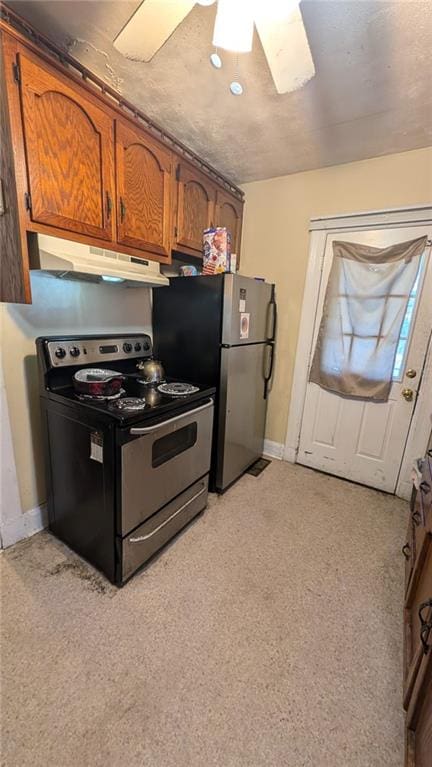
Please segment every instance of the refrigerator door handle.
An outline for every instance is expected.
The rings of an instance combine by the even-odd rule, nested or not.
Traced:
[[[272,331],[270,337],[266,340],[274,342],[275,340],[277,325],[277,306],[275,298],[275,284],[272,285],[271,298],[269,304],[269,309],[272,313]]]
[[[267,375],[264,375],[264,399],[266,400],[268,396],[269,383],[272,377],[274,364],[274,342],[267,342],[267,345],[270,349],[270,360],[269,367]]]

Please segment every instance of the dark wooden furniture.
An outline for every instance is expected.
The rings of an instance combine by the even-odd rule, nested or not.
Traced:
[[[423,656],[421,665],[418,672],[406,718],[406,767],[430,767],[432,760],[432,650]]]
[[[406,584],[404,614],[404,691],[403,700],[406,711],[406,767],[429,767],[432,763],[432,450],[429,450],[422,464],[422,474],[418,489],[413,495],[411,506],[411,516],[403,552],[406,559]]]
[[[5,243],[0,300],[25,302],[31,301],[28,267],[28,241],[33,233],[43,233],[170,264],[172,249],[191,257],[201,258],[203,229],[213,225],[227,226],[232,232],[233,251],[239,253],[243,204],[242,191],[172,136],[164,131],[102,81],[33,28],[4,4],[0,4],[4,87],[2,133],[3,143],[14,151],[6,152],[2,172],[3,188],[7,182],[8,214],[1,223]]]

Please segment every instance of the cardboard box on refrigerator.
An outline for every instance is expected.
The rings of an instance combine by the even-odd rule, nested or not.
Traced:
[[[203,234],[203,274],[218,274],[230,271],[231,240],[231,234],[226,227],[216,227],[214,228],[206,229]]]

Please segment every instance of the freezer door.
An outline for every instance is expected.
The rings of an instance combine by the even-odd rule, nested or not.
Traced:
[[[273,319],[270,305],[272,293],[272,285],[249,278],[232,274],[225,274],[224,279],[223,314],[222,344],[233,345],[254,343],[264,341],[272,336],[272,323]]]
[[[171,279],[169,287],[153,292],[153,335],[154,353],[157,358],[163,360],[165,371],[168,376],[207,385],[216,386],[219,380],[220,360],[219,350],[221,339],[223,284],[224,274],[189,278],[181,277]]]
[[[268,346],[264,344],[255,344],[251,345],[223,348],[221,352],[221,371],[220,396],[216,462],[216,490],[223,491],[256,460],[262,455],[266,415],[266,401],[264,397],[264,372],[267,364]]]

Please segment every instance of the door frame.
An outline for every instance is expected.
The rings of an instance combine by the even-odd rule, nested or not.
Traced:
[[[397,228],[419,225],[432,226],[432,206],[424,204],[415,206],[311,218],[309,229],[311,233],[308,262],[297,346],[286,436],[283,457],[287,462],[296,463],[301,429],[315,325],[318,300],[321,284],[327,234],[348,231]],[[410,478],[412,460],[411,455],[422,456],[426,450],[432,427],[430,403],[426,393],[432,390],[432,341],[430,337],[425,359],[420,390],[413,412],[399,474],[395,495],[409,499],[412,485]],[[430,254],[425,280],[431,281],[432,277],[432,254]]]

